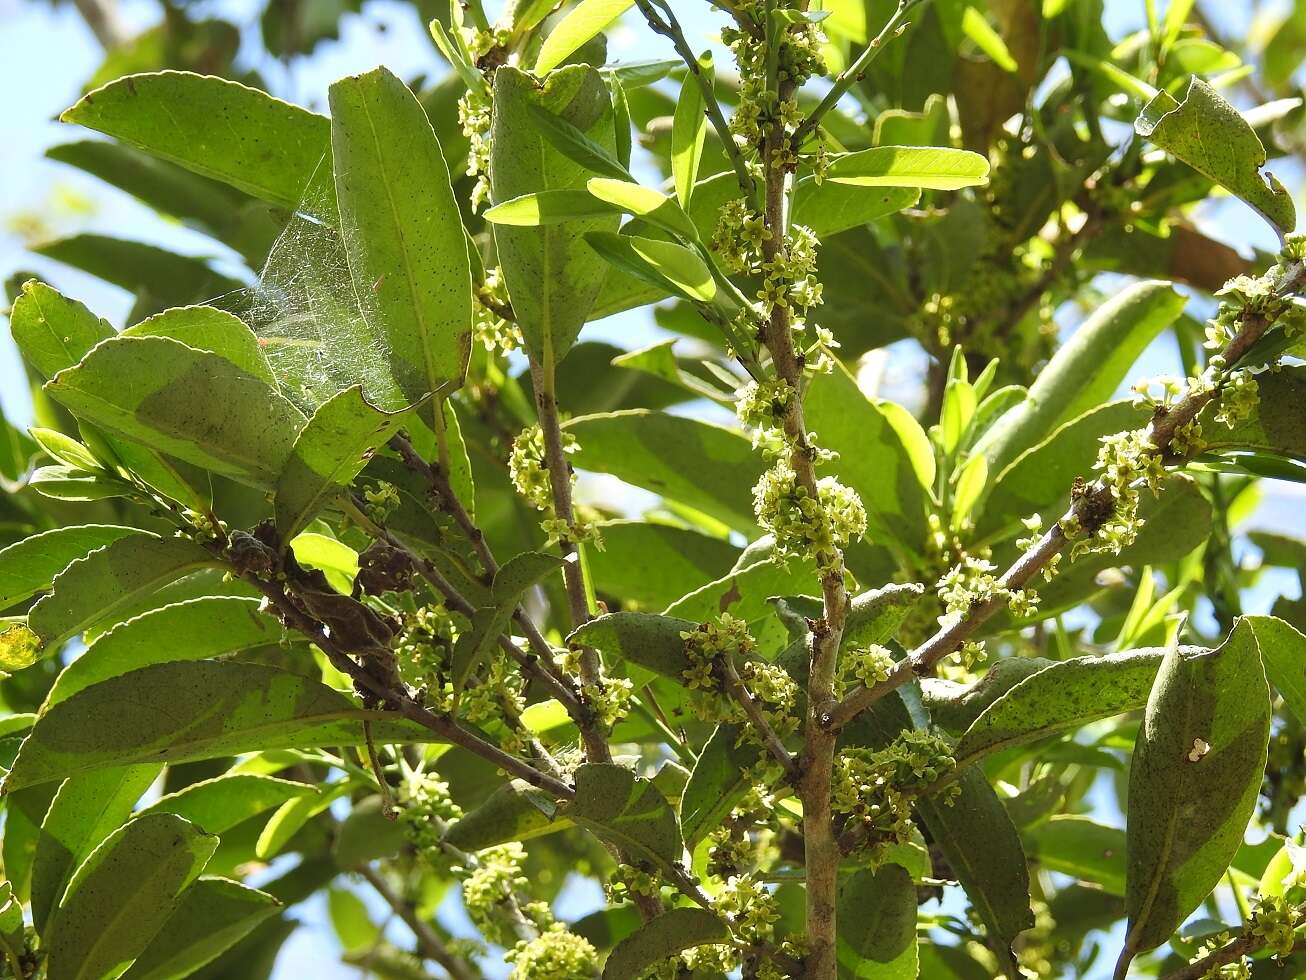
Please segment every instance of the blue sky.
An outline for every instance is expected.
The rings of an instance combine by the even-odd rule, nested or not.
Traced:
[[[0,0],[0,87],[6,138],[0,144],[0,275],[28,269],[79,298],[120,326],[132,302],[127,294],[92,277],[30,254],[11,226],[15,218],[40,215],[57,232],[96,231],[132,237],[184,251],[230,261],[211,240],[161,218],[127,196],[65,166],[43,159],[48,146],[85,135],[54,121],[57,113],[77,99],[82,81],[96,69],[102,52],[70,4]],[[264,70],[277,96],[322,110],[328,85],[335,78],[384,63],[401,75],[441,72],[443,67],[410,5],[373,0],[362,15],[344,19],[341,41],[324,43],[312,58]],[[341,966],[325,918],[325,901],[314,899],[296,913],[310,925],[291,938],[278,966],[278,976],[356,977],[356,970]],[[1253,522],[1258,526],[1306,534],[1299,487],[1269,484]],[[15,423],[27,424],[31,404],[8,331],[0,331],[0,408]],[[1240,247],[1270,244],[1259,222],[1235,202],[1220,202],[1206,211],[1204,219],[1219,236]],[[648,312],[632,312],[586,328],[591,337],[609,337],[635,347],[652,335]],[[618,28],[609,41],[613,59],[634,60],[663,53],[650,48],[647,35]],[[1143,22],[1143,0],[1107,0],[1110,28],[1116,37]],[[208,5],[236,23],[256,30],[258,5],[250,0],[224,0]],[[1164,340],[1147,354],[1137,374],[1175,373],[1173,343]],[[158,6],[151,0],[121,0],[123,19],[141,29],[158,19]],[[576,884],[563,903],[568,918],[586,913],[598,902],[596,888]],[[713,23],[695,13],[699,0],[680,0],[689,31],[704,40]],[[1209,10],[1219,6],[1232,31],[1243,29],[1249,3],[1207,4]],[[1256,612],[1267,606],[1288,577],[1274,575],[1252,600]],[[448,925],[467,926],[453,901],[441,913]],[[1294,192],[1300,191],[1301,173],[1284,174]]]

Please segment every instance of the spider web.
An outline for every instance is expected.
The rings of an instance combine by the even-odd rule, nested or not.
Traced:
[[[342,229],[322,217],[336,213],[327,197],[333,189],[330,181],[317,181],[317,171],[307,184],[310,189],[271,248],[255,285],[224,297],[216,304],[240,316],[255,333],[283,394],[297,406],[310,412],[341,391],[358,384],[372,405],[395,410],[407,404],[390,369],[389,345],[363,314],[350,272]]]

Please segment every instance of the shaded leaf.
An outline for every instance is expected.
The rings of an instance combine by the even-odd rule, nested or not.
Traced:
[[[586,763],[577,768],[575,775],[576,798],[558,809],[559,815],[568,818],[621,849],[668,870],[683,857],[683,846],[676,816],[661,794],[650,781],[617,764]]]
[[[221,835],[257,814],[314,792],[314,788],[308,784],[255,773],[228,773],[217,777],[192,784],[162,797],[141,809],[138,816],[153,813],[172,813],[184,818],[208,833]]]
[[[513,780],[498,787],[479,805],[450,825],[444,836],[445,842],[465,851],[476,851],[510,841],[523,841],[570,827],[571,821],[557,818],[557,801],[521,780]]]
[[[129,822],[105,839],[76,873],[55,916],[48,942],[48,976],[53,980],[90,980],[120,974],[125,966],[141,954],[176,909],[183,891],[195,880],[219,842],[181,818],[168,814],[155,814]]]
[[[744,773],[761,758],[761,749],[753,742],[740,743],[741,728],[737,725],[723,724],[717,727],[702,747],[681,797],[679,814],[686,843],[691,849],[711,830],[721,825],[752,785]]]
[[[663,615],[623,611],[599,616],[579,627],[569,635],[568,642],[590,646],[680,683],[683,674],[690,666],[681,632],[696,630],[700,623]]]
[[[276,525],[283,541],[289,542],[336,496],[346,491],[376,450],[398,431],[406,416],[406,412],[388,413],[369,404],[360,387],[353,387],[337,394],[317,409],[297,436],[290,456],[277,482],[274,503]]]
[[[739,555],[739,549],[723,539],[676,526],[638,521],[619,521],[600,525],[605,549],[586,552],[590,571],[601,594],[618,598],[627,609],[633,605],[660,610],[703,583],[717,579],[731,568]]]
[[[180,980],[214,959],[248,935],[254,928],[277,912],[282,903],[268,894],[224,878],[201,877],[182,894],[180,901],[159,932],[123,976],[123,980]]]
[[[238,369],[271,385],[275,385],[275,379],[255,335],[240,318],[226,311],[207,306],[189,306],[166,310],[128,328],[119,334],[125,337],[168,337],[195,349],[219,355],[229,361]]]
[[[874,870],[862,869],[840,877],[837,910],[840,960],[853,967],[863,958],[885,963],[892,961],[915,942],[917,901],[915,884],[907,870],[898,864],[886,863]]]
[[[1125,895],[1126,861],[1126,834],[1124,830],[1103,825],[1084,816],[1068,814],[1057,814],[1030,829],[1025,836],[1032,846],[1032,856],[1044,867],[1080,880],[1096,883],[1113,895]]]
[[[989,162],[979,154],[968,151],[942,147],[915,147],[877,146],[872,148],[836,156],[830,161],[824,179],[840,184],[868,187],[904,187],[952,190],[984,183],[989,173]]]
[[[541,76],[559,66],[578,49],[612,24],[633,5],[634,0],[581,0],[552,29],[545,38],[537,56],[533,72]]]

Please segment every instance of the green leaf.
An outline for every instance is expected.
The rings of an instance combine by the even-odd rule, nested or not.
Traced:
[[[1219,401],[1209,406],[1200,417],[1207,433],[1206,452],[1213,454],[1233,452],[1251,452],[1297,460],[1306,460],[1306,412],[1303,407],[1306,396],[1306,367],[1299,365],[1285,365],[1273,371],[1263,373],[1257,376],[1258,392],[1255,411],[1231,428],[1214,420]]]
[[[274,500],[275,523],[282,540],[289,542],[336,497],[345,492],[377,449],[388,441],[404,422],[408,412],[388,413],[369,404],[360,387],[355,386],[337,394],[317,409],[296,438],[292,452],[278,480]]]
[[[1152,649],[1077,658],[1052,664],[1015,684],[977,717],[958,742],[955,753],[959,766],[969,764],[991,753],[1079,727],[1099,719],[1144,707],[1165,653],[1160,649]]]
[[[830,373],[814,375],[804,396],[804,413],[810,430],[816,433],[821,446],[840,454],[831,467],[840,480],[858,493],[867,512],[870,538],[893,540],[914,553],[921,553],[926,541],[930,493],[913,459],[912,449],[906,444],[886,402],[871,401],[861,392],[852,376],[839,364]]]
[[[32,867],[31,898],[33,924],[41,935],[49,937],[48,926],[75,871],[97,846],[129,817],[137,801],[161,772],[162,767],[156,762],[83,774],[63,781],[42,823]]]
[[[578,49],[614,23],[627,10],[633,5],[634,0],[583,0],[574,7],[552,28],[540,48],[534,68],[535,74],[542,75],[556,68]]]
[[[601,177],[589,178],[586,187],[591,195],[616,207],[627,214],[644,219],[692,242],[698,239],[697,229],[677,201],[658,191],[630,181]]]
[[[358,895],[342,888],[331,887],[327,895],[329,912],[333,928],[346,953],[361,953],[365,955],[381,940],[381,930],[371,919],[366,905]]]
[[[969,728],[984,711],[1018,683],[1056,662],[1043,657],[1029,657],[1020,656],[997,659],[979,680],[968,686],[938,678],[925,678],[921,683],[923,704],[929,711],[932,722],[951,734],[959,734]]]
[[[1020,453],[1047,438],[1058,427],[1105,402],[1116,391],[1137,358],[1156,336],[1178,318],[1186,300],[1167,283],[1154,281],[1133,284],[1099,307],[1057,352],[1029,389],[1029,398],[1005,414],[976,444],[975,451],[987,455],[990,470],[999,473]]]
[[[967,5],[961,19],[961,29],[970,40],[1002,70],[1012,73],[1017,72],[1019,67],[1001,36],[991,25],[981,9]]]
[[[1007,811],[982,772],[970,768],[957,780],[961,792],[951,806],[925,798],[918,803],[918,809],[930,833],[986,928],[995,946],[1008,947],[1020,932],[1035,925],[1030,906],[1029,875],[1021,842]]]
[[[1104,436],[1137,428],[1146,423],[1150,411],[1145,407],[1137,406],[1130,400],[1120,400],[1096,407],[1061,425],[1038,444],[1024,451],[998,474],[982,507],[982,513],[976,523],[976,532],[983,537],[1010,525],[1017,519],[1058,507],[1064,499],[1075,478],[1084,476],[1090,472]]]
[[[714,914],[704,909],[689,907],[679,907],[666,911],[640,926],[636,931],[619,942],[608,956],[603,973],[604,980],[624,980],[642,975],[645,970],[656,963],[691,948],[725,941],[729,934],[725,924]]]
[[[1268,616],[1251,616],[1246,618],[1255,636],[1266,674],[1273,687],[1283,698],[1286,706],[1299,722],[1306,721],[1306,636],[1281,619]]]
[[[739,549],[722,539],[687,529],[663,524],[638,521],[618,521],[600,525],[605,549],[586,552],[589,568],[600,594],[621,600],[623,608],[662,609],[707,581],[715,580],[729,571],[739,555]]]
[[[503,202],[485,211],[484,219],[492,224],[525,227],[533,227],[604,215],[619,214],[621,209],[615,205],[598,198],[587,190],[550,190],[527,194]]]
[[[330,152],[328,119],[227,79],[181,72],[164,72],[120,78],[90,93],[61,115],[60,120],[92,128],[192,171],[234,186],[260,199],[293,211],[305,196],[334,204],[334,195],[310,193],[310,182],[325,192],[331,169],[319,165]]]
[[[461,693],[468,677],[491,652],[499,637],[507,628],[526,591],[539,582],[544,576],[561,568],[563,564],[560,558],[536,552],[525,552],[515,556],[499,568],[495,575],[491,592],[494,604],[478,608],[473,615],[471,627],[459,636],[452,653],[451,676],[455,697]]]
[[[738,802],[749,790],[752,784],[743,774],[761,758],[761,751],[755,743],[746,741],[740,744],[741,729],[738,725],[720,724],[703,745],[681,797],[679,813],[686,844],[692,849],[713,829],[721,825]]]
[[[1134,751],[1129,785],[1127,903],[1129,930],[1118,973],[1139,953],[1162,944],[1217,885],[1241,843],[1255,806],[1266,763],[1271,707],[1255,634],[1249,622],[1239,621],[1224,644],[1213,653],[1195,656],[1176,648],[1167,653],[1153,687]]]
[[[464,851],[474,852],[510,841],[523,841],[571,827],[571,821],[557,818],[557,804],[555,800],[521,780],[513,780],[498,787],[481,803],[449,826],[443,838],[445,842]]]
[[[190,976],[251,933],[255,927],[277,913],[282,904],[270,895],[225,878],[201,877],[182,894],[179,903],[158,933],[123,976],[123,980],[179,980]]]
[[[697,66],[691,66],[683,80],[673,116],[671,139],[671,168],[676,194],[682,208],[689,210],[705,144],[707,123],[706,114],[707,104],[704,95],[704,81],[710,91],[714,81],[711,52],[707,52],[700,57]]]
[[[207,306],[191,306],[166,310],[122,331],[120,337],[169,337],[197,350],[205,351],[222,356],[240,370],[271,385],[275,385],[275,379],[255,335],[240,318],[228,312]]]
[[[1026,832],[1026,838],[1032,845],[1032,855],[1040,865],[1050,870],[1100,885],[1110,894],[1124,896],[1126,886],[1126,832],[1117,828],[1103,825],[1084,816],[1068,814],[1056,814]]]
[[[614,267],[661,290],[691,301],[709,303],[716,297],[716,283],[703,259],[692,250],[673,242],[608,232],[591,232],[584,237],[591,248]]]
[[[280,622],[260,610],[260,600],[234,596],[207,596],[172,604],[144,613],[114,627],[95,640],[88,649],[61,672],[46,697],[45,710],[94,684],[157,663],[202,659],[280,643],[285,634]]]
[[[24,283],[10,313],[10,326],[14,340],[24,358],[38,373],[47,378],[78,362],[99,342],[115,336],[114,328],[106,321],[96,316],[83,304],[67,297],[42,282],[31,280]]]
[[[351,698],[311,679],[261,665],[237,662],[200,661],[160,664],[102,682],[54,706],[37,720],[4,782],[5,793],[83,772],[153,760],[178,762],[281,748],[305,749],[325,746],[358,745],[364,742],[362,721],[370,721],[376,741],[437,741],[432,732],[386,713],[358,708]],[[125,702],[133,706],[130,713],[123,712]]]
[[[669,871],[683,856],[683,846],[676,816],[662,795],[650,781],[619,765],[598,763],[584,763],[575,772],[576,798],[558,809],[559,815],[568,818],[621,849]]]
[[[861,593],[853,597],[848,610],[841,643],[846,646],[866,646],[886,643],[896,635],[899,627],[920,600],[924,590],[922,586],[915,584],[890,584],[877,589]]]
[[[138,305],[153,310],[197,303],[241,289],[245,284],[239,280],[219,273],[207,259],[186,255],[149,244],[100,234],[83,233],[33,246],[32,251],[93,275],[138,296]]]
[[[879,146],[832,157],[824,178],[835,183],[863,187],[907,187],[946,190],[953,190],[985,183],[989,173],[988,160],[976,153],[944,147],[916,147]]]
[[[78,869],[55,916],[48,942],[48,976],[53,980],[93,980],[115,976],[144,951],[179,905],[181,893],[194,881],[218,845],[218,838],[201,833],[195,826],[173,815],[158,814],[133,820],[109,836]]]
[[[156,450],[256,486],[272,487],[289,455],[304,418],[293,405],[263,381],[236,368],[229,360],[164,337],[120,337],[100,344],[76,366],[59,372],[45,387],[49,394],[79,417]]]
[[[914,944],[916,936],[917,900],[916,886],[907,870],[898,864],[886,863],[874,870],[862,869],[840,877],[837,910],[840,961],[854,967],[862,958],[882,963],[889,963]]]
[[[184,538],[161,538],[142,534],[120,538],[74,561],[54,579],[52,592],[40,600],[30,609],[28,623],[47,648],[53,648],[90,626],[115,616],[122,609],[196,570],[219,564],[214,556],[196,543]]]
[[[1293,231],[1297,219],[1291,195],[1271,172],[1260,173],[1266,162],[1266,151],[1251,125],[1205,81],[1193,76],[1182,103],[1163,90],[1145,106],[1135,124],[1135,131],[1241,198],[1275,226],[1281,236]]]
[[[443,396],[462,386],[470,354],[473,304],[470,266],[465,233],[443,154],[422,106],[405,84],[383,67],[333,83],[330,90],[332,152],[341,227],[356,297],[367,324],[388,350],[391,370],[410,404],[432,394]]]
[[[814,563],[810,559],[794,560],[781,564],[767,558],[759,560],[746,550],[734,569],[716,581],[708,583],[673,603],[665,612],[698,623],[713,619],[726,612],[750,622],[772,613],[769,600],[773,596],[813,593],[819,592],[819,584]]]
[[[627,179],[624,167],[601,162],[615,150],[612,101],[601,75],[589,66],[576,65],[553,71],[541,82],[509,66],[496,71],[494,79],[494,123],[492,134],[491,198],[495,205],[536,192],[584,189],[587,179],[597,173]],[[529,351],[542,363],[560,361],[573,345],[601,287],[608,266],[582,242],[588,232],[615,231],[620,222],[619,214],[596,216],[538,228],[494,227],[494,236],[510,299]],[[566,139],[575,132],[586,142],[573,144],[588,152],[583,165],[557,149],[556,141]],[[551,120],[559,120],[567,126],[566,132]],[[597,158],[589,147],[598,147]]]
[[[184,818],[208,833],[221,835],[261,812],[315,792],[310,784],[253,773],[228,773],[214,778],[191,784],[175,792],[165,795],[141,809],[137,817],[153,813],[172,813]]]
[[[750,490],[765,468],[748,439],[733,430],[692,419],[642,409],[578,417],[566,423],[565,430],[575,435],[581,449],[571,457],[576,468],[610,474],[630,484],[684,503],[743,531],[754,529]]]
[[[255,843],[254,853],[259,860],[268,861],[280,853],[297,833],[315,816],[351,789],[347,781],[342,781],[321,790],[316,789],[288,800],[281,804],[268,820]]]
[[[573,631],[568,638],[569,642],[590,646],[683,684],[682,674],[692,665],[685,653],[685,642],[680,633],[697,629],[700,623],[656,614],[623,611],[599,616]]]

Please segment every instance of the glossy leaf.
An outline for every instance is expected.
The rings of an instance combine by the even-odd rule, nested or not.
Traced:
[[[627,214],[644,219],[690,241],[696,241],[698,237],[697,229],[676,199],[667,196],[656,190],[633,182],[602,177],[589,178],[586,187],[591,195],[616,207]]]
[[[10,326],[14,340],[26,361],[44,377],[49,377],[81,360],[96,344],[115,335],[113,327],[106,321],[96,316],[83,304],[67,297],[42,282],[31,280],[24,283],[10,314]]]
[[[1270,616],[1251,616],[1246,618],[1255,636],[1266,674],[1273,687],[1282,697],[1289,711],[1301,722],[1306,718],[1306,636],[1284,621]]]
[[[445,842],[461,850],[472,852],[511,841],[523,841],[570,827],[572,822],[557,817],[557,804],[555,800],[521,780],[514,780],[497,788],[479,805],[451,824],[444,836]]]
[[[596,197],[587,190],[548,190],[522,195],[489,208],[484,214],[485,220],[493,224],[526,227],[532,227],[619,213],[621,209],[614,204]]]
[[[1167,653],[1153,687],[1134,751],[1129,785],[1127,902],[1129,930],[1121,963],[1164,942],[1219,882],[1238,848],[1254,810],[1266,760],[1271,708],[1255,632],[1244,620],[1236,625],[1223,646],[1211,653],[1195,655],[1176,648]]]
[[[117,338],[95,348],[81,363],[56,375],[45,387],[52,397],[80,417],[144,445],[233,478],[259,486],[272,487],[291,450],[304,418],[292,404],[261,380],[238,369],[223,357],[193,349],[168,337]]]
[[[246,324],[233,314],[209,306],[191,306],[166,310],[122,331],[120,337],[168,337],[195,349],[219,355],[229,361],[238,369],[271,385],[275,385],[275,379],[256,337]]]
[[[711,52],[703,54],[696,65],[691,66],[682,83],[673,118],[671,141],[671,167],[676,194],[682,208],[689,210],[694,184],[697,178],[705,144],[707,127],[704,83],[710,92],[714,81]]]
[[[586,243],[616,268],[654,287],[691,301],[710,303],[716,295],[716,284],[707,266],[695,252],[676,243],[649,238],[604,232],[593,232],[586,235]]]
[[[131,821],[109,836],[78,869],[55,916],[48,942],[48,976],[53,980],[86,980],[117,975],[142,953],[179,905],[181,893],[196,879],[219,842],[177,816],[157,814]]]
[[[633,5],[634,0],[582,0],[574,7],[552,28],[540,48],[534,68],[535,74],[542,75],[556,68],[582,46],[612,24]]]
[[[496,71],[494,79],[494,115],[491,199],[497,205],[529,193],[559,190],[582,190],[589,178],[599,172],[560,153],[543,133],[535,109],[557,116],[610,154],[615,148],[611,99],[601,76],[588,66],[572,66],[551,72],[541,85],[534,78],[508,66]],[[621,219],[614,213],[537,228],[494,227],[494,235],[507,289],[529,350],[538,359],[548,362],[560,361],[572,347],[602,285],[608,266],[583,243],[586,233],[598,231],[615,231]]]
[[[335,497],[346,491],[376,450],[398,431],[406,416],[405,412],[388,413],[371,405],[358,386],[341,392],[319,407],[297,436],[290,456],[278,480],[274,501],[276,525],[283,541],[289,542]]]
[[[363,721],[370,721],[377,741],[434,741],[436,737],[425,729],[379,712],[358,708],[350,698],[313,680],[258,664],[202,661],[160,664],[104,681],[58,704],[40,717],[3,782],[6,792],[83,772],[153,760],[177,762],[280,748],[306,748],[363,744]],[[133,705],[131,714],[123,714],[123,703]]]
[[[1136,132],[1164,149],[1213,181],[1222,185],[1254,208],[1283,235],[1294,230],[1296,215],[1291,195],[1272,173],[1261,171],[1267,161],[1265,149],[1252,127],[1210,84],[1194,76],[1181,103],[1164,90],[1145,106],[1135,124]]]
[[[622,521],[602,524],[604,550],[587,553],[587,561],[600,593],[621,599],[624,608],[639,607],[660,610],[705,582],[717,579],[731,568],[739,555],[739,549],[725,540],[685,528],[641,521]]]
[[[331,168],[320,164],[330,151],[328,119],[229,80],[183,72],[164,72],[120,78],[86,95],[62,115],[61,120],[91,128],[205,176],[227,183],[259,198],[288,209],[298,208],[312,179],[327,187]]]
[[[904,187],[953,190],[984,183],[989,173],[989,162],[981,155],[968,151],[942,147],[914,147],[879,146],[833,157],[826,171],[825,179],[835,183],[864,187]]]
[[[682,684],[682,675],[690,666],[681,633],[698,629],[699,623],[667,616],[635,612],[617,612],[599,616],[573,631],[568,638],[570,642],[591,646]]]
[[[355,295],[372,334],[384,343],[394,377],[410,404],[432,394],[443,396],[462,386],[470,353],[472,321],[472,287],[466,237],[443,154],[422,106],[405,84],[383,67],[333,83],[330,90],[332,152],[341,227]]]
[[[157,663],[202,659],[252,648],[280,643],[285,634],[281,624],[260,609],[260,600],[231,596],[209,596],[180,602],[147,612],[119,624],[98,637],[83,654],[63,669],[46,697],[46,709],[99,682]]]
[[[256,927],[278,912],[282,904],[271,895],[224,878],[202,876],[182,894],[180,901],[159,932],[123,976],[123,980],[182,980],[219,956],[249,934]]]
[[[681,907],[667,910],[639,927],[636,931],[617,944],[609,955],[604,967],[603,980],[621,980],[639,976],[649,967],[660,961],[697,946],[721,942],[728,938],[728,930],[720,918],[703,908]]]

